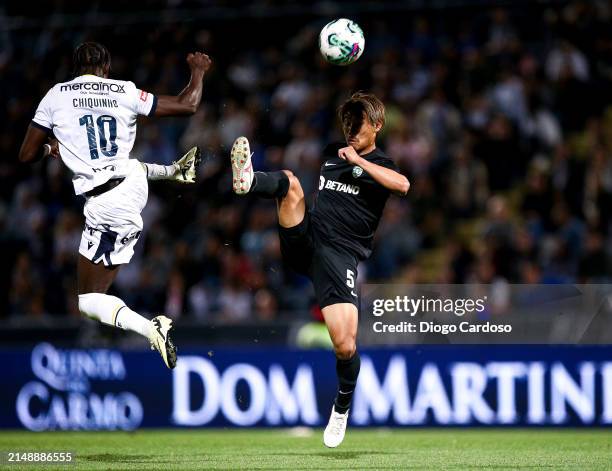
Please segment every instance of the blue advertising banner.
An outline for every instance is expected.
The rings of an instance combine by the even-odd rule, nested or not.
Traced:
[[[133,429],[141,427],[266,426],[320,426],[326,423],[336,389],[335,363],[332,352],[261,348],[181,351],[176,369],[169,372],[153,353],[98,349],[61,349],[43,342],[30,350],[0,351],[0,361],[5,371],[0,390],[0,427],[35,430],[102,429]],[[350,417],[353,426],[610,426],[612,422],[612,346],[505,346],[501,347],[421,346],[396,349],[365,349],[361,351],[362,365]]]

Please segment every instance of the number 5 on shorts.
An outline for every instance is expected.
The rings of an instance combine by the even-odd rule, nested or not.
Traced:
[[[356,293],[352,290],[355,286],[355,274],[353,270],[347,269],[347,278],[346,283],[349,288],[351,288],[351,295],[355,297],[357,297]]]

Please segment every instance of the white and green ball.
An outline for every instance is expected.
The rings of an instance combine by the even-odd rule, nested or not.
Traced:
[[[319,36],[319,46],[322,56],[329,62],[336,65],[348,65],[353,63],[363,54],[365,43],[364,33],[357,23],[345,18],[341,18],[332,21],[323,27]]]

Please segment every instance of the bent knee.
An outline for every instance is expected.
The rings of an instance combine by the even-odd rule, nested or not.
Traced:
[[[343,360],[347,360],[353,357],[356,351],[356,343],[354,339],[350,338],[351,339],[344,339],[338,342],[334,342],[334,350],[336,357]]]
[[[289,180],[289,187],[287,197],[294,199],[300,199],[304,197],[303,189],[302,188],[299,179],[295,176],[293,172],[289,170],[282,170],[287,176]]]

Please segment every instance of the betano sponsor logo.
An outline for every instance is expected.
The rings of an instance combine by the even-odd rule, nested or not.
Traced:
[[[360,192],[360,187],[357,185],[348,184],[332,180],[327,180],[322,176],[320,176],[319,190],[327,189],[355,195],[358,195]]]

